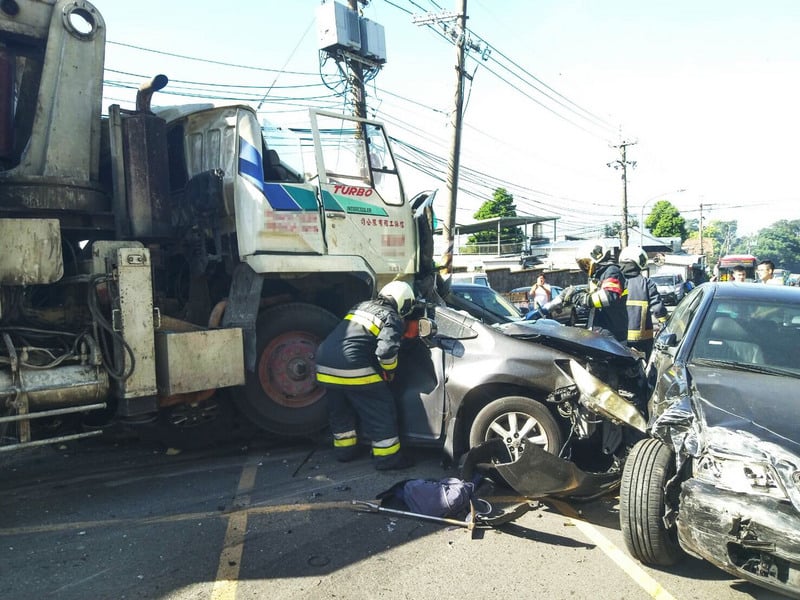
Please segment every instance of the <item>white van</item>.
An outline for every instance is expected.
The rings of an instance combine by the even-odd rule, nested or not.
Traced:
[[[470,283],[487,287],[491,287],[486,273],[480,272],[459,272],[451,274],[451,281],[454,283]]]

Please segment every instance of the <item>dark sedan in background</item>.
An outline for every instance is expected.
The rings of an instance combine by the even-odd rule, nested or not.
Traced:
[[[637,442],[626,459],[620,491],[620,526],[629,552],[644,563],[667,566],[678,561],[684,552],[704,559],[732,574],[791,597],[800,598],[800,351],[800,288],[724,282],[702,284],[686,295],[658,335],[647,373],[655,388],[648,405],[650,438]]]

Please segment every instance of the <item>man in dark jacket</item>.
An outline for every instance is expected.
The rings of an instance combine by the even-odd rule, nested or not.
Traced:
[[[394,281],[383,287],[375,300],[365,301],[354,307],[320,345],[316,357],[318,383],[326,387],[335,455],[338,460],[344,462],[354,459],[358,452],[357,426],[371,442],[375,466],[377,470],[399,469],[411,466],[411,461],[401,453],[395,402],[387,382],[393,378],[398,362],[398,355],[404,330],[404,317],[410,314],[414,306],[414,292],[406,282]]]
[[[572,286],[567,287],[561,294],[563,303],[590,308],[587,329],[606,331],[625,344],[627,340],[628,321],[625,303],[626,295],[626,281],[618,264],[614,261],[610,250],[603,247],[600,242],[590,242],[579,248],[575,258],[578,265],[589,277],[589,288],[585,291],[578,290]]]
[[[628,329],[627,340],[628,346],[645,354],[647,360],[652,352],[654,340],[654,328],[653,319],[660,323],[666,321],[668,312],[654,282],[640,273],[646,265],[648,258],[643,249],[637,246],[627,246],[620,254],[619,260],[621,269],[627,281],[627,296],[626,305],[628,317]]]

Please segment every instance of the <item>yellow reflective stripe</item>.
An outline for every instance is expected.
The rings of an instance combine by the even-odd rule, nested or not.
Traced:
[[[381,320],[369,313],[362,311],[355,311],[346,315],[344,319],[353,321],[364,327],[374,335],[376,336],[380,333],[381,327],[383,324]]]
[[[380,364],[383,369],[387,371],[395,370],[398,365],[398,357],[396,356],[390,359],[380,360]]]
[[[351,377],[351,378],[328,375],[321,373],[317,373],[317,381],[324,383],[344,385],[363,385],[382,381],[381,376],[376,373],[370,375],[358,377]]]
[[[628,330],[628,335],[627,337],[628,341],[637,341],[651,339],[655,336],[654,335],[653,330],[639,331],[641,330]]]
[[[334,447],[351,447],[357,445],[357,438],[353,437],[343,439],[334,439],[333,443]]]
[[[373,456],[386,456],[390,455],[395,454],[400,450],[400,443],[398,442],[388,447],[382,448],[373,446]]]
[[[644,300],[637,300],[627,299],[627,305],[630,306],[635,306],[648,307],[649,303],[648,301]]]

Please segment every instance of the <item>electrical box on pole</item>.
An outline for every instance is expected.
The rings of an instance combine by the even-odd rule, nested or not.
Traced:
[[[319,50],[330,51],[345,49],[357,52],[361,50],[361,29],[357,12],[337,2],[326,2],[318,7],[317,16]]]

